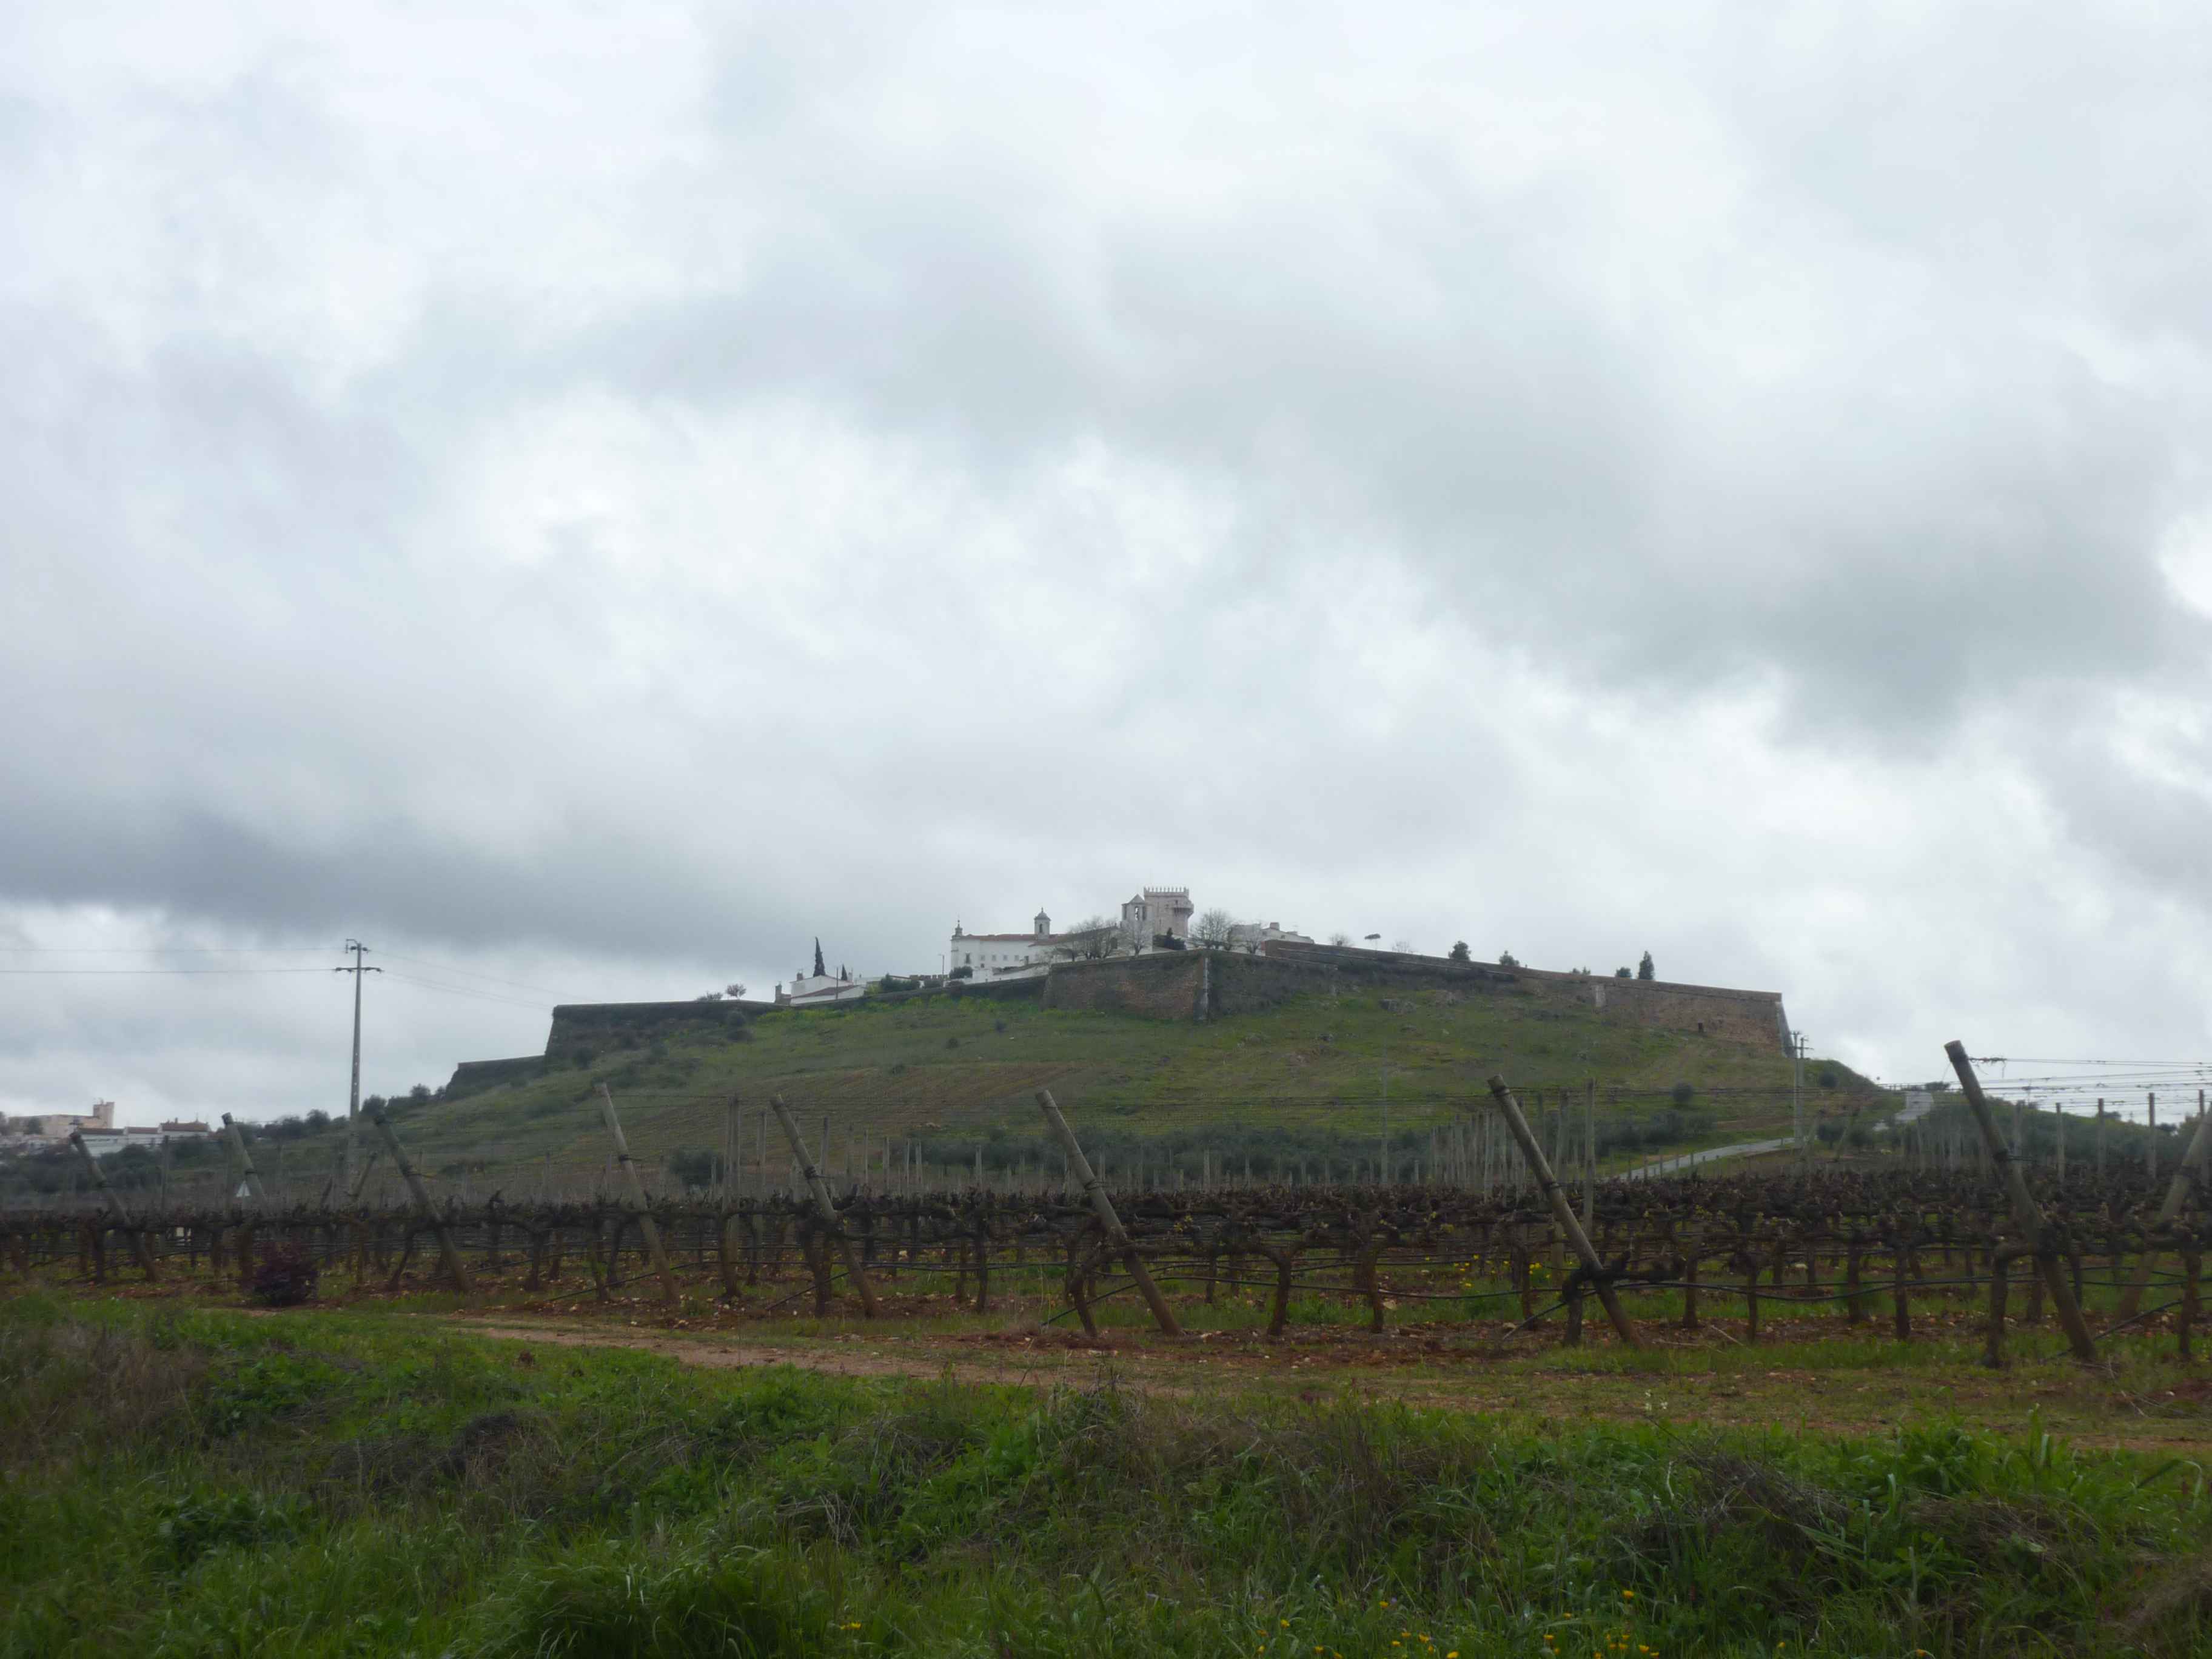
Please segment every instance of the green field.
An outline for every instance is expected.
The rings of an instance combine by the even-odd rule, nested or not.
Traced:
[[[2179,1654],[2203,1650],[2212,1501],[2203,1468],[2177,1458],[2079,1451],[2037,1425],[1999,1436],[1924,1413],[1881,1434],[1789,1435],[1675,1420],[1650,1400],[1697,1386],[1679,1366],[1639,1374],[1634,1355],[1589,1356],[1646,1397],[1641,1422],[1555,1406],[1533,1370],[1525,1407],[1486,1415],[1406,1403],[1369,1405],[1324,1384],[1261,1395],[1220,1381],[1200,1395],[1094,1381],[1058,1388],[823,1377],[777,1366],[708,1372],[646,1354],[486,1342],[412,1318],[319,1312],[266,1317],[21,1297],[0,1309],[0,1656],[754,1655],[1243,1655],[1253,1659],[1477,1659],[1477,1656]]]

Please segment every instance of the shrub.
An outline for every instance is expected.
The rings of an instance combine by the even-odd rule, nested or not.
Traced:
[[[248,1284],[249,1295],[264,1306],[282,1307],[299,1305],[313,1299],[318,1291],[319,1268],[313,1255],[305,1247],[296,1243],[283,1243],[265,1248]]]
[[[1670,1097],[1677,1107],[1686,1107],[1694,1097],[1695,1091],[1692,1085],[1686,1081],[1675,1083],[1670,1092]]]
[[[681,1148],[671,1153],[667,1160],[670,1170],[687,1188],[698,1189],[711,1186],[718,1176],[720,1159],[714,1152],[700,1148]]]

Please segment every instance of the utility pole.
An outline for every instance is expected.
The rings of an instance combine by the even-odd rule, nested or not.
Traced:
[[[1791,1033],[1791,1050],[1793,1060],[1792,1099],[1795,1163],[1801,1176],[1806,1172],[1807,1157],[1802,1108],[1802,1063],[1807,1040],[1802,1030]]]
[[[1390,1180],[1388,1049],[1389,1035],[1386,1024],[1382,1035],[1381,1087],[1382,1094],[1382,1129],[1379,1149],[1377,1185],[1387,1186]],[[1379,941],[1381,934],[1372,933],[1363,937],[1370,944]]]
[[[1382,1066],[1382,1123],[1380,1178],[1384,1185],[1389,1185],[1391,1176],[1390,1173],[1388,1045],[1387,1030],[1383,1036]]]
[[[353,974],[355,986],[349,1094],[346,1130],[342,1146],[339,1189],[350,1192],[352,1168],[357,1157],[358,1120],[361,1097],[362,984],[364,973],[382,969],[364,965],[362,959],[368,948],[357,940],[349,939],[343,948],[355,957],[352,964],[337,968],[332,971]]]

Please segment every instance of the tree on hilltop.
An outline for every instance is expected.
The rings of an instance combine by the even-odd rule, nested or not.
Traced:
[[[1656,979],[1656,970],[1651,953],[1647,950],[1643,954],[1638,968],[1636,978],[1644,981],[1652,981]]]
[[[1194,942],[1213,948],[1225,947],[1229,941],[1231,928],[1237,925],[1235,917],[1224,908],[1215,907],[1202,912],[1196,919],[1190,933]]]
[[[818,936],[815,939],[814,945],[812,975],[816,977],[826,977],[826,968],[820,942]]]
[[[1522,965],[1509,950],[1501,952],[1498,960],[1499,966],[1510,969],[1517,968]]]
[[[1448,960],[1453,963],[1465,964],[1471,963],[1471,951],[1467,941],[1460,940],[1454,943],[1448,955]]]
[[[1097,960],[1120,953],[1125,942],[1120,921],[1103,914],[1096,914],[1081,921],[1056,938],[1053,948],[1055,954],[1069,959]]]

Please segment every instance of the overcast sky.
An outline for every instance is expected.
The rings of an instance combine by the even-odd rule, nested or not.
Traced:
[[[1990,1054],[2191,1059],[2212,1052],[2207,647],[2211,605],[2212,18],[2184,5],[940,6],[119,6],[34,0],[0,12],[0,530],[7,627],[0,661],[0,1109],[274,1113],[344,1104],[349,981],[327,970],[349,933],[374,945],[367,1086],[441,1082],[455,1060],[535,1051],[552,1000],[675,996],[789,977],[813,942],[857,971],[935,969],[947,932],[1076,919],[1164,881],[1247,917],[1605,973],[1650,949],[1662,977],[1781,990],[1814,1046],[1893,1080],[1940,1073],[1946,1037]]]

